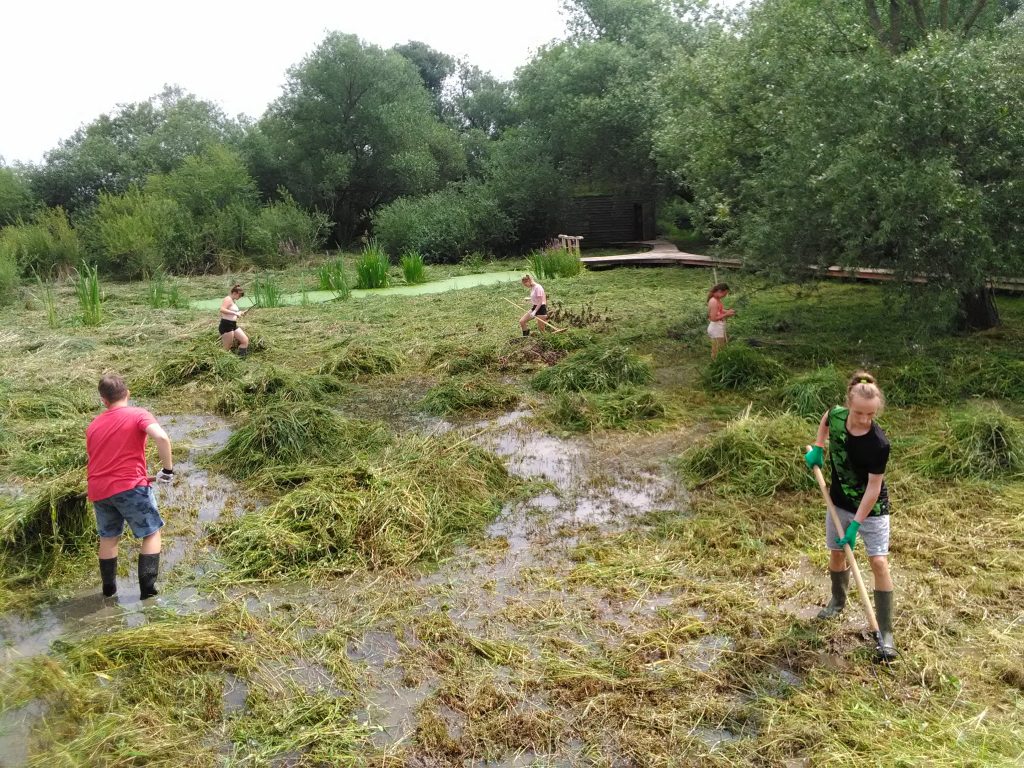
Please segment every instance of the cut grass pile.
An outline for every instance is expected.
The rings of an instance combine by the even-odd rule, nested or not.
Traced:
[[[491,375],[472,374],[450,378],[431,388],[421,402],[421,406],[426,412],[439,416],[446,416],[459,413],[480,413],[500,408],[511,408],[519,402],[519,392],[512,386],[495,381]]]
[[[783,407],[807,419],[819,419],[831,407],[844,402],[846,381],[834,366],[828,365],[790,379],[782,387],[782,401]]]
[[[1024,360],[1004,352],[986,350],[974,355],[961,353],[950,356],[942,350],[928,356],[918,356],[890,369],[879,381],[890,403],[896,406],[917,405],[940,405],[955,400],[974,397],[1004,400],[1015,403],[1024,403]]]
[[[927,475],[955,480],[975,479],[984,480],[1008,480],[1024,478],[1024,425],[995,404],[980,402],[949,413],[940,432],[919,449],[919,455],[914,464],[917,470]]]
[[[401,366],[401,357],[395,350],[383,345],[351,340],[345,340],[326,349],[323,354],[324,362],[320,365],[319,373],[347,379],[355,379],[363,375],[376,375],[396,373]]]
[[[624,385],[644,385],[652,382],[654,376],[648,363],[622,346],[592,346],[568,357],[557,364],[538,373],[531,382],[536,389],[549,392],[607,392]]]
[[[749,414],[749,410],[683,453],[678,463],[687,481],[695,487],[705,488],[722,495],[769,496],[780,491],[791,491],[813,488],[814,482],[802,459],[803,448],[813,437],[813,429],[801,418],[792,414],[769,415]]]
[[[439,372],[455,375],[466,373],[476,373],[496,366],[498,362],[497,350],[491,345],[477,347],[451,342],[443,342],[436,345],[426,360],[429,369]]]
[[[288,402],[292,403],[311,402],[321,403],[324,399],[340,392],[343,387],[336,377],[319,374],[313,375],[299,374],[287,369],[271,365],[254,369],[253,363],[249,363],[245,374],[237,381],[220,388],[214,407],[217,412],[226,415],[234,415],[278,402]]]
[[[63,555],[71,555],[92,547],[95,542],[95,524],[91,507],[86,500],[84,471],[74,471],[34,487],[30,492],[18,498],[0,497],[0,571],[4,581],[29,581],[47,573]]]
[[[449,437],[406,437],[371,456],[336,461],[269,507],[222,524],[213,537],[226,561],[230,576],[252,579],[272,579],[288,575],[306,576],[313,572],[349,572],[357,568],[379,568],[408,565],[419,560],[436,560],[469,534],[478,531],[496,516],[512,484],[501,462],[491,454]]]
[[[711,390],[740,390],[764,388],[773,384],[783,378],[785,370],[779,362],[752,348],[738,344],[730,344],[723,348],[703,372],[703,379],[706,387]]]
[[[367,732],[353,718],[354,698],[324,690],[308,690],[288,680],[286,667],[279,660],[294,652],[294,645],[280,628],[261,624],[242,611],[221,610],[210,616],[190,617],[147,611],[147,624],[58,644],[53,658],[37,657],[14,666],[0,679],[0,704],[7,710],[40,701],[46,708],[46,727],[32,743],[31,764],[52,766],[117,765],[213,765],[222,763],[226,755],[241,765],[268,765],[302,756],[303,763],[329,765],[350,761]],[[247,690],[243,707],[230,711],[224,703],[229,679],[240,680]]]
[[[664,417],[666,413],[664,398],[654,391],[629,386],[625,386],[605,393],[564,392],[556,395],[547,415],[554,424],[571,431],[584,432],[600,429],[628,429]]]
[[[159,394],[170,388],[179,387],[191,382],[200,381],[229,381],[238,377],[244,371],[240,360],[233,354],[223,349],[213,330],[193,338],[176,344],[172,352],[162,358],[146,378],[141,382],[140,393],[149,394]],[[129,380],[129,388],[135,390]]]
[[[226,445],[211,458],[212,465],[229,475],[244,479],[273,469],[309,465],[329,465],[341,462],[359,452],[378,449],[391,439],[381,425],[347,419],[328,407],[308,402],[278,402],[254,410],[244,425],[232,434]]]

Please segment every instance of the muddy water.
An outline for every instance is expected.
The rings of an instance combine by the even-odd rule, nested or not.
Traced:
[[[427,594],[443,593],[444,600],[425,599],[426,610],[450,603],[448,616],[466,632],[513,640],[527,646],[534,657],[540,652],[531,638],[522,636],[522,631],[503,621],[502,611],[525,605],[556,602],[566,610],[622,627],[631,627],[639,617],[650,616],[673,601],[670,594],[653,594],[623,606],[606,599],[595,589],[578,586],[569,589],[525,578],[530,573],[566,574],[573,564],[571,555],[582,535],[618,531],[636,524],[638,518],[655,510],[683,509],[686,505],[685,493],[664,470],[661,454],[647,456],[646,460],[620,456],[606,444],[619,438],[561,438],[548,435],[530,424],[531,413],[523,409],[457,429],[446,423],[434,426],[441,431],[455,429],[502,458],[511,474],[544,486],[535,496],[507,505],[487,531],[493,545],[463,550],[436,572],[423,577],[418,584]],[[381,748],[407,744],[414,735],[417,709],[432,696],[439,682],[432,678],[411,687],[402,686],[401,656],[394,638],[384,644],[366,639],[350,648],[350,657],[366,665],[377,684],[368,691],[362,717],[375,731],[374,743]],[[691,648],[695,664],[709,667],[729,643],[725,638]],[[546,765],[572,764],[568,746],[557,756],[520,755],[501,765],[528,765],[538,760]],[[451,727],[458,731],[460,716],[453,712]],[[597,637],[576,638],[587,645]]]
[[[25,614],[9,614],[0,618],[0,636],[5,641],[0,649],[0,664],[45,653],[53,640],[63,635],[94,633],[119,625],[134,626],[145,620],[139,613],[147,605],[186,605],[200,601],[194,594],[177,595],[164,588],[163,595],[144,605],[139,599],[134,547],[129,544],[131,533],[126,531],[126,538],[120,554],[122,570],[118,577],[118,596],[106,600],[99,592],[98,573],[94,583],[84,587],[67,598]],[[189,445],[187,457],[176,464],[176,480],[172,486],[156,486],[157,504],[166,523],[163,536],[160,583],[164,582],[207,526],[227,510],[237,510],[242,498],[235,486],[224,478],[218,477],[216,484],[211,484],[205,471],[196,467],[198,457],[225,444],[231,433],[227,423],[214,417],[186,416],[169,417],[161,422],[175,445]]]

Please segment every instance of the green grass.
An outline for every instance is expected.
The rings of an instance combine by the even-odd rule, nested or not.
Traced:
[[[254,306],[264,308],[274,308],[284,306],[284,292],[278,279],[272,273],[266,273],[252,280],[250,295]]]
[[[548,248],[532,252],[527,257],[531,272],[540,280],[562,277],[576,277],[582,270],[582,264],[577,255],[561,248]]]
[[[42,304],[45,311],[49,328],[54,329],[59,326],[59,317],[57,311],[57,306],[55,290],[52,284],[41,277],[37,273],[33,272],[34,281],[36,286],[35,298]]]
[[[550,421],[557,426],[571,431],[586,432],[598,429],[626,429],[639,427],[662,418],[667,414],[663,397],[654,391],[629,386],[625,386],[605,393],[591,394],[580,392],[564,392],[556,395],[547,414]]]
[[[709,363],[703,374],[705,386],[712,390],[742,390],[763,388],[771,385],[783,378],[785,369],[779,362],[761,352],[734,342],[721,349],[716,358]]]
[[[1024,591],[1024,479],[1020,475],[1019,349],[1024,348],[1024,299],[999,297],[1003,327],[973,336],[945,336],[876,286],[838,283],[774,286],[741,272],[727,276],[741,311],[730,323],[731,348],[755,337],[783,376],[730,375],[739,389],[704,387],[708,359],[702,306],[712,275],[697,269],[589,271],[545,284],[566,307],[598,307],[609,320],[554,336],[522,338],[501,297],[520,298],[515,285],[494,285],[434,296],[385,296],[252,313],[245,326],[260,351],[244,361],[217,349],[216,312],[148,307],[149,282],[104,284],[103,326],[82,327],[73,283],[52,282],[58,329],[37,306],[0,308],[0,607],[37,610],[16,616],[17,627],[45,626],[89,603],[98,590],[91,510],[81,501],[83,428],[98,409],[94,382],[111,367],[125,375],[136,402],[158,415],[225,413],[234,435],[217,458],[191,455],[205,473],[184,468],[165,505],[165,548],[186,558],[163,572],[161,605],[146,606],[129,627],[122,611],[98,610],[47,647],[48,637],[13,641],[42,655],[0,669],[0,710],[40,701],[45,718],[28,717],[30,765],[372,765],[501,763],[525,755],[547,764],[698,765],[1017,765],[1023,749],[1020,596]],[[892,565],[896,587],[896,639],[903,656],[891,667],[874,667],[855,602],[842,623],[820,625],[809,619],[828,597],[822,502],[800,458],[822,403],[834,404],[836,382],[860,366],[875,372],[890,401],[881,421],[894,445],[887,479],[893,507]],[[445,432],[422,412],[424,396],[447,383],[444,408],[477,382],[498,385],[509,400]],[[548,472],[553,484],[512,484],[498,459],[477,445],[507,453],[509,469]],[[223,296],[224,276],[179,278],[188,296]],[[403,741],[382,747],[369,734],[386,718],[409,722]],[[305,263],[274,273],[283,290],[298,293],[312,279]],[[197,538],[198,517],[222,493],[227,495],[220,520]],[[134,541],[125,537],[121,576],[133,569]],[[229,680],[242,681],[248,692],[227,707]],[[435,265],[435,283],[467,267]],[[537,391],[532,382],[541,373],[559,386]],[[175,441],[179,456],[203,431]],[[647,486],[650,475],[673,487]]]
[[[87,326],[99,326],[103,321],[103,295],[99,280],[97,267],[94,265],[90,267],[84,260],[75,276],[75,289],[82,315],[82,323]]]
[[[626,348],[617,346],[591,346],[570,356],[555,365],[540,372],[533,378],[533,386],[541,391],[554,392],[606,392],[627,384],[641,385],[650,383],[653,379],[649,364]]]
[[[341,300],[350,297],[350,288],[344,267],[344,259],[339,255],[337,258],[328,261],[318,267],[317,272],[319,291],[333,291]]]
[[[467,375],[451,378],[431,388],[423,399],[421,404],[424,411],[439,416],[448,416],[460,413],[480,413],[497,409],[511,409],[519,400],[519,395],[515,388],[495,381],[490,375]]]
[[[400,264],[406,283],[410,285],[420,284],[427,281],[424,262],[422,255],[416,251],[409,251],[402,255],[400,259]]]
[[[389,259],[383,248],[375,240],[371,240],[363,249],[355,264],[357,280],[356,287],[360,289],[367,289],[386,288],[390,285],[389,270]]]

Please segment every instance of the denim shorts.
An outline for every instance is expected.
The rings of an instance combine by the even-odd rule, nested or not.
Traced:
[[[858,531],[857,538],[863,543],[868,557],[888,555],[890,531],[890,515],[880,515],[867,517],[861,525]],[[843,550],[841,546],[836,544],[836,540],[840,535],[836,530],[832,522],[831,515],[826,512],[826,543],[829,550]],[[835,507],[844,530],[855,517],[855,513],[840,507]]]
[[[105,538],[121,536],[126,520],[136,538],[143,538],[156,532],[165,525],[158,512],[153,491],[150,486],[138,486],[102,500],[93,502],[99,536]]]

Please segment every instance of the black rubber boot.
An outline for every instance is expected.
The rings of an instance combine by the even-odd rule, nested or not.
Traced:
[[[884,591],[874,590],[875,611],[881,637],[880,644],[878,651],[880,660],[888,662],[894,660],[897,656],[892,627],[893,591]]]
[[[239,348],[237,353],[240,358],[246,358],[248,355],[249,351],[247,347],[245,348]]]
[[[830,571],[832,597],[829,603],[817,614],[817,618],[822,620],[836,617],[844,610],[846,603],[850,577],[850,569],[842,571]]]
[[[156,554],[140,554],[138,560],[138,572],[140,588],[140,598],[144,600],[159,594],[155,587],[155,583],[158,575],[160,554]]]
[[[524,329],[522,333],[522,334],[524,337],[528,337],[530,335],[530,331],[528,329]]]
[[[110,597],[116,595],[117,589],[116,579],[117,563],[117,557],[111,558],[100,558],[99,563],[102,585],[102,593],[104,597]]]

